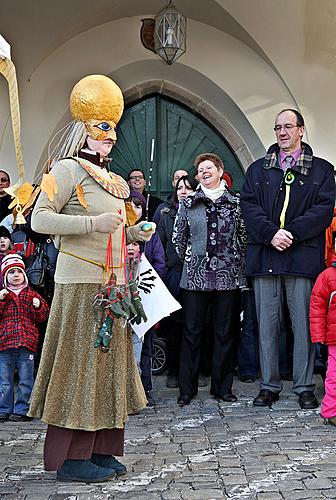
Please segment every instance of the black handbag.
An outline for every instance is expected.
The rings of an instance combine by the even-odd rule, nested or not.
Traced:
[[[32,286],[39,288],[43,288],[45,285],[46,276],[48,265],[48,259],[42,244],[35,246],[35,251],[33,255],[28,259],[26,270],[26,274],[29,282]]]

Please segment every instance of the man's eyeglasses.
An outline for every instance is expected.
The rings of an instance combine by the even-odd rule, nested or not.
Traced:
[[[143,180],[144,178],[145,177],[138,175],[140,176],[132,176],[131,175],[130,180]]]
[[[8,178],[0,177],[0,182],[5,183],[9,182],[9,179]]]
[[[287,131],[289,131],[293,129],[294,128],[300,127],[299,125],[285,124],[284,126],[278,125],[275,126],[274,129],[275,132],[279,132],[283,129]]]

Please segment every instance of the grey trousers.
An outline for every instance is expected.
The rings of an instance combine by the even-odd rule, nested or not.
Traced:
[[[299,394],[304,391],[313,391],[315,386],[312,382],[313,376],[315,351],[310,339],[309,320],[309,310],[310,298],[313,285],[313,279],[280,275],[271,277],[256,277],[253,281],[259,330],[259,352],[262,380],[260,385],[261,389],[267,389],[275,393],[279,393],[283,386],[279,370],[279,342],[281,311],[282,300],[287,300],[291,320],[294,339],[293,364],[293,392]]]

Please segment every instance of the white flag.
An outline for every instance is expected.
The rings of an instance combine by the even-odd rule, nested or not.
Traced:
[[[147,322],[141,321],[140,325],[132,324],[132,329],[140,339],[141,339],[150,328],[163,318],[180,309],[181,309],[181,306],[171,294],[163,282],[147,259],[144,254],[142,254],[139,269],[139,273],[137,281],[138,285],[138,290],[142,303],[145,312],[147,317]]]

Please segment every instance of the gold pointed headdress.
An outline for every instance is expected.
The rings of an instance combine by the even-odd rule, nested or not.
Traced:
[[[103,140],[109,138],[116,140],[115,128],[123,113],[124,107],[124,101],[122,93],[117,84],[111,79],[103,75],[89,75],[80,80],[74,87],[70,96],[70,110],[74,119],[84,123],[87,133],[92,139],[99,140]]]

